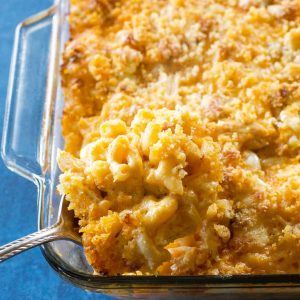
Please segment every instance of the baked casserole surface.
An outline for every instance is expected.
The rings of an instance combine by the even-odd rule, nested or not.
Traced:
[[[65,48],[61,72],[65,99],[64,115],[62,123],[66,149],[59,153],[58,162],[62,171],[59,188],[60,194],[65,194],[80,223],[83,244],[88,261],[97,273],[108,275],[127,274],[190,275],[213,274],[276,274],[299,273],[300,231],[300,1],[283,0],[71,0],[70,27],[70,39]]]

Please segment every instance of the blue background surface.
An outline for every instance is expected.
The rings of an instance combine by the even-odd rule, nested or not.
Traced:
[[[48,299],[99,299],[103,300],[114,299],[107,296],[87,292],[75,287],[59,278],[44,259],[39,248],[35,248],[13,258],[1,264],[0,265],[0,300],[13,299],[35,299],[39,300]],[[0,245],[11,241],[36,230],[37,219],[36,190],[35,186],[30,182],[9,171],[0,159],[0,189],[1,193],[0,202]],[[19,22],[36,13],[51,6],[52,0],[0,0],[0,132],[2,132],[7,83],[14,33],[15,28]]]

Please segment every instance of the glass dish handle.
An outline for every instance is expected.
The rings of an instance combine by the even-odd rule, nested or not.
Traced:
[[[49,65],[53,40],[53,35],[56,7],[54,6],[49,9],[38,14],[26,20],[18,25],[15,34],[15,38],[10,70],[5,113],[4,118],[2,143],[2,147],[1,151],[3,160],[8,168],[24,177],[34,181],[36,177],[43,177],[45,166],[46,154],[44,150],[45,141],[47,134],[47,125],[49,106],[47,99],[49,84]]]

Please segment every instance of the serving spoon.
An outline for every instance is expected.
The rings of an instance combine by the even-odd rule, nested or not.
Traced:
[[[52,226],[48,227],[44,229],[16,240],[1,247],[0,248],[0,262],[2,262],[9,258],[29,249],[42,244],[45,243],[56,240],[70,240],[76,243],[81,244],[81,237],[79,233],[79,229],[78,224],[76,224],[73,211],[68,210],[68,202],[65,196],[62,196],[59,209],[57,222]]]

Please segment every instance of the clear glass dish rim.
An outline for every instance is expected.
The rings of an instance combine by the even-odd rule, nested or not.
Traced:
[[[43,255],[53,269],[60,275],[74,284],[86,289],[94,290],[140,288],[145,289],[169,288],[173,289],[180,288],[184,289],[197,288],[246,288],[253,287],[257,288],[300,287],[300,274],[258,275],[210,275],[188,276],[139,276],[135,275],[109,276],[89,275],[70,268],[53,252],[51,244],[46,244],[41,247]],[[62,23],[61,19],[66,13],[65,9],[69,0],[55,0],[53,6],[47,10],[26,20],[25,22],[34,22],[37,17],[53,16],[51,48],[47,85],[53,85],[46,90],[53,93],[53,89],[60,89],[60,85],[56,82],[61,79],[54,74],[55,70],[55,65],[59,64],[59,59],[61,46],[59,41],[62,41],[60,27]],[[38,222],[38,226],[41,230],[44,226],[45,214],[45,199],[42,186],[45,182],[44,178],[40,178],[31,174],[32,176],[5,161],[6,165],[15,172],[28,179],[32,180],[38,187],[38,205],[39,209]],[[10,73],[10,78],[14,75]],[[49,120],[49,127],[51,121]]]

